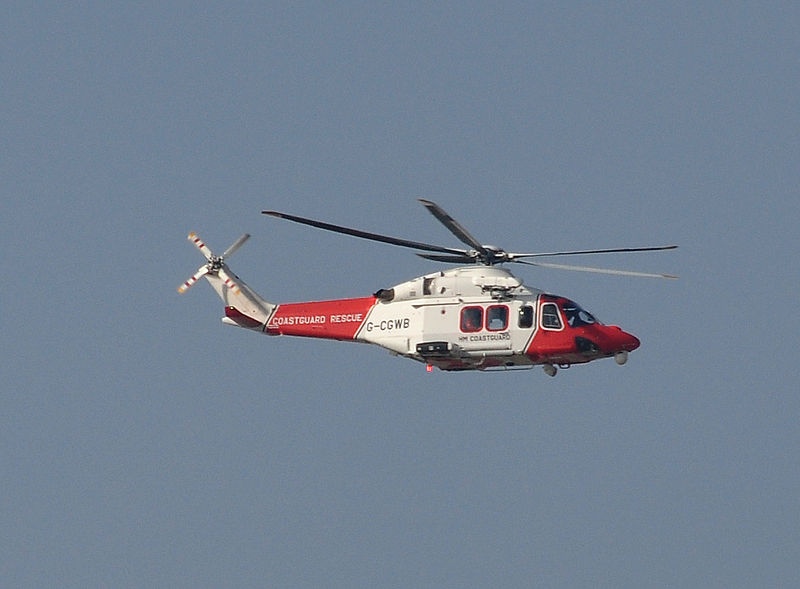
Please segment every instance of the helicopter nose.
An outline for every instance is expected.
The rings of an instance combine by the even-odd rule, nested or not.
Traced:
[[[621,351],[632,351],[636,349],[640,346],[640,340],[635,336],[622,330],[619,326],[612,326],[616,331],[614,338],[615,347]]]

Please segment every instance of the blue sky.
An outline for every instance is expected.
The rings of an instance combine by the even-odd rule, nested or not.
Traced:
[[[717,587],[799,585],[800,474],[797,382],[798,200],[800,12],[794,4],[698,3],[640,7],[621,3],[298,3],[9,4],[2,20],[2,252],[3,410],[0,414],[0,573],[10,586],[300,586]],[[677,283],[522,268],[514,272],[528,284],[571,297],[609,323],[618,323],[644,342],[623,368],[608,360],[574,368],[550,379],[539,370],[505,374],[445,374],[365,346],[258,336],[221,325],[222,306],[204,283],[180,298],[174,291],[203,261],[184,237],[193,229],[219,252],[246,230],[254,236],[230,263],[237,273],[271,302],[361,296],[438,268],[405,250],[325,233],[259,215],[267,208],[441,245],[458,245],[415,199],[435,200],[480,239],[518,252],[679,243],[677,252],[596,258],[585,263],[679,274]]]

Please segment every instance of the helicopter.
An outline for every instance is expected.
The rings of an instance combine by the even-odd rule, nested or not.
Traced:
[[[501,264],[514,263],[540,267],[627,276],[674,279],[675,275],[649,273],[543,262],[540,258],[581,255],[669,250],[677,245],[529,253],[510,252],[496,246],[482,244],[435,202],[419,199],[423,206],[468,249],[446,247],[373,233],[266,209],[262,214],[325,230],[416,250],[418,257],[459,266],[419,276],[364,297],[278,304],[268,302],[231,271],[226,260],[251,237],[246,232],[218,257],[194,232],[187,236],[208,261],[177,290],[182,294],[204,276],[224,303],[223,323],[271,336],[285,335],[372,344],[388,350],[391,354],[423,363],[429,372],[435,367],[444,371],[484,371],[529,369],[540,365],[548,376],[555,376],[558,370],[604,358],[613,358],[618,365],[626,364],[629,353],[640,347],[640,339],[614,325],[605,325],[572,300],[525,285]]]

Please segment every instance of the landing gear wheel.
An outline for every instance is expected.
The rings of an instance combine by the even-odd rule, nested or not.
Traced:
[[[627,362],[628,358],[628,352],[626,351],[619,351],[621,352],[617,352],[614,356],[615,361],[619,366],[623,365]]]
[[[557,374],[557,367],[551,364],[544,364],[542,367],[544,372],[548,375],[548,376],[553,377]]]

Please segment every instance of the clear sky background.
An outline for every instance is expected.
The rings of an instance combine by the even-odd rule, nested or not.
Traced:
[[[0,165],[2,248],[0,467],[0,577],[8,587],[257,587],[741,587],[800,586],[800,399],[798,389],[800,165],[800,10],[795,3],[479,3],[421,3],[6,3],[0,21]],[[269,208],[435,244],[460,245],[415,199],[435,200],[483,241],[521,252],[679,243],[678,251],[571,260],[577,263],[680,274],[677,282],[513,268],[526,283],[575,299],[607,323],[617,323],[644,342],[623,368],[608,360],[572,368],[551,379],[538,370],[497,374],[435,372],[372,347],[288,338],[267,338],[220,324],[222,304],[204,282],[181,297],[174,291],[204,260],[185,238],[194,229],[219,253],[245,230],[254,236],[231,260],[233,270],[271,302],[362,296],[440,267],[409,251],[318,231],[259,214]]]

